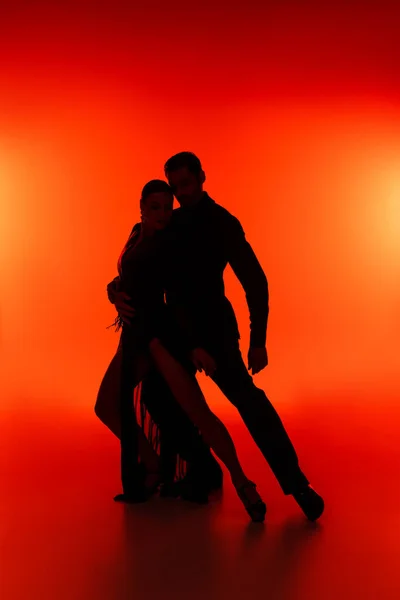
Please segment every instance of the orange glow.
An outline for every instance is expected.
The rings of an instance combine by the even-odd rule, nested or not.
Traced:
[[[219,118],[219,134],[225,148],[210,146],[217,116],[193,125],[190,134],[174,131],[174,121],[159,119],[154,127],[156,106],[140,106],[140,123],[133,123],[133,107],[113,105],[97,92],[92,94],[93,111],[87,112],[88,99],[67,111],[63,103],[53,105],[51,119],[35,123],[36,115],[26,115],[28,122],[18,141],[8,150],[9,140],[3,138],[2,184],[3,188],[1,257],[2,269],[2,349],[7,403],[16,391],[31,396],[63,396],[89,409],[104,369],[116,346],[117,337],[105,328],[113,319],[113,311],[106,301],[105,285],[116,273],[116,259],[133,223],[138,220],[138,196],[143,182],[154,176],[161,176],[164,159],[180,148],[191,148],[203,158],[209,193],[239,217],[270,279],[271,314],[268,338],[271,367],[256,379],[276,390],[281,401],[291,402],[297,386],[368,385],[384,381],[386,386],[398,384],[398,280],[400,253],[396,235],[399,217],[395,181],[382,173],[399,158],[399,115],[364,102],[355,120],[336,105],[297,108],[268,106],[252,115],[231,109],[229,118]],[[241,326],[244,352],[248,341],[247,310],[242,289],[228,271],[227,292],[235,305]],[[204,380],[207,392],[223,410],[225,403]],[[179,125],[190,120],[190,113],[179,117]]]

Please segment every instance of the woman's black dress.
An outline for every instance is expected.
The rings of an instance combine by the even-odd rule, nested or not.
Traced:
[[[121,417],[121,476],[124,495],[134,497],[141,493],[144,474],[139,465],[137,442],[137,426],[135,410],[132,400],[134,388],[139,383],[135,369],[143,357],[150,359],[149,344],[154,337],[160,339],[164,346],[185,366],[190,370],[189,354],[190,348],[189,341],[175,321],[164,301],[164,291],[163,280],[165,272],[165,261],[168,260],[163,232],[159,232],[150,238],[143,237],[139,242],[140,225],[135,226],[119,261],[119,271],[122,287],[131,299],[135,313],[130,325],[123,325],[121,338],[122,348],[122,371],[120,403]]]

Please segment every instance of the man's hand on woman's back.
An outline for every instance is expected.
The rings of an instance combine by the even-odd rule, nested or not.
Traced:
[[[117,277],[112,280],[107,286],[107,295],[109,300],[113,305],[115,302],[115,295],[118,290],[120,286],[120,279],[118,275]]]
[[[117,311],[124,323],[130,325],[130,319],[134,316],[135,312],[131,305],[129,303],[131,299],[121,288],[120,283],[119,277],[117,277],[107,285],[107,292],[108,298],[111,303],[115,305]]]

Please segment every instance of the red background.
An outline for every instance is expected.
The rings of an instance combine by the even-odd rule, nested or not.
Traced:
[[[373,2],[216,2],[18,2],[0,3],[0,417],[1,542],[2,592],[6,598],[58,598],[123,597],[117,587],[135,576],[132,592],[157,598],[157,589],[176,574],[182,599],[193,576],[197,582],[198,597],[234,597],[249,585],[248,573],[252,573],[253,587],[280,599],[398,598],[398,481],[400,418],[400,79],[399,20],[397,3]],[[298,507],[283,497],[232,406],[206,377],[200,380],[211,406],[229,425],[250,476],[255,477],[270,509],[268,535],[254,538],[242,531],[247,518],[231,487],[228,504],[192,514],[181,504],[167,513],[155,503],[127,518],[110,500],[119,491],[118,444],[94,416],[93,408],[99,383],[117,345],[117,336],[105,327],[115,319],[104,289],[116,272],[117,257],[139,213],[138,196],[145,181],[161,175],[165,159],[183,149],[199,154],[207,175],[206,191],[240,219],[270,281],[271,309],[268,335],[269,367],[256,378],[279,411],[298,450],[303,468],[328,504],[319,535],[299,554],[299,542],[311,542],[309,530],[281,522]],[[248,313],[242,288],[228,270],[225,283],[239,319],[244,354],[248,343]],[[163,561],[173,538],[181,550],[176,563]],[[186,548],[197,548],[198,561]]]
[[[400,313],[399,304],[400,227],[399,180],[400,139],[398,22],[396,5],[335,5],[287,2],[222,6],[214,3],[188,8],[187,3],[149,3],[137,9],[117,3],[29,3],[13,2],[1,8],[0,143],[1,360],[3,372],[3,406],[31,403],[37,408],[48,404],[74,406],[82,413],[92,407],[99,381],[116,345],[116,337],[105,328],[115,316],[105,297],[105,285],[115,274],[115,261],[133,223],[138,220],[138,192],[149,178],[162,176],[163,161],[176,151],[189,148],[201,157],[207,176],[207,192],[239,217],[268,276],[271,293],[271,313],[268,340],[270,367],[256,379],[278,402],[296,406],[303,398],[327,393],[338,407],[349,390],[363,397],[363,404],[387,412],[394,409],[384,399],[398,390]],[[246,353],[248,337],[248,319],[244,296],[237,282],[227,272],[227,291],[237,310]],[[223,412],[231,410],[214,389],[205,384],[209,400]]]

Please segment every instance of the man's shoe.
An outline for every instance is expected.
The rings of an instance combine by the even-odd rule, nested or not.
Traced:
[[[217,491],[223,488],[223,474],[222,470],[218,473],[216,473],[211,476],[206,478],[206,484],[210,492],[215,491]]]
[[[180,494],[179,482],[167,482],[169,483],[165,483],[161,484],[160,489],[160,494],[159,492],[160,497],[165,498],[178,498]]]
[[[324,499],[310,486],[306,487],[292,495],[304,513],[308,520],[313,522],[320,518],[324,511]]]
[[[180,490],[179,494],[181,499],[194,503],[203,504],[207,504],[209,500],[209,493],[208,488],[195,482],[191,483],[185,483],[182,481],[179,486]]]
[[[214,492],[223,489],[223,472],[220,466],[213,457],[209,464],[204,464],[201,469],[193,469],[188,472],[183,479],[182,482],[186,484],[187,483],[204,486],[209,492]]]

